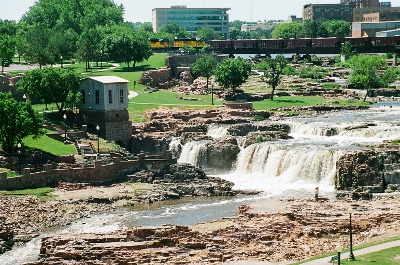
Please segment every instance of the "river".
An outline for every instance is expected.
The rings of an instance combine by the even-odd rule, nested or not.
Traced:
[[[241,196],[225,198],[186,198],[175,201],[162,202],[140,207],[128,207],[120,208],[111,212],[92,216],[75,222],[69,226],[42,231],[41,235],[22,247],[16,247],[12,250],[0,256],[0,264],[13,265],[36,260],[38,255],[41,236],[54,233],[77,232],[106,232],[118,229],[146,225],[158,225],[167,224],[190,225],[236,214],[239,205],[252,201],[271,199],[295,197],[312,197],[314,188],[318,186],[320,190],[320,194],[326,197],[334,197],[334,179],[336,172],[336,163],[341,156],[347,152],[359,149],[369,149],[375,144],[388,140],[400,139],[400,123],[397,119],[400,114],[400,102],[381,102],[366,110],[332,112],[317,116],[288,118],[283,121],[270,121],[290,124],[293,139],[253,144],[245,148],[242,147],[235,166],[230,173],[214,175],[234,182],[237,189],[259,190],[262,194],[251,196]],[[178,139],[171,144],[171,149],[181,150],[178,161],[182,163],[189,163],[207,168],[203,159],[206,141],[190,142],[177,148],[180,144]],[[222,137],[228,134],[227,126],[219,126],[211,125],[207,134],[214,138]],[[243,143],[242,137],[238,142]]]

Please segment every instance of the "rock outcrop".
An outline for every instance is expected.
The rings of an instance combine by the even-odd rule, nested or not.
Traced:
[[[160,185],[163,187],[157,199],[153,195],[150,202],[164,200],[174,198],[179,198],[185,196],[231,196],[236,195],[236,192],[232,191],[233,183],[217,177],[209,177],[200,169],[187,164],[175,164],[167,167],[157,173],[146,171],[140,171],[129,176],[129,181],[134,182],[139,182],[150,183]]]
[[[400,187],[400,155],[398,151],[371,151],[364,150],[345,154],[344,156],[340,158],[337,164],[336,188],[339,190],[353,190],[361,192],[368,191],[368,192],[377,193],[382,192],[389,187],[388,192],[396,190]]]
[[[348,215],[347,210],[350,205],[355,211],[353,222],[353,242],[354,246],[370,241],[386,231],[398,234],[399,213],[394,205],[398,205],[398,199],[379,199],[375,201],[361,202],[341,201],[317,203],[305,200],[276,201],[283,209],[276,212],[258,212],[245,205],[240,207],[238,215],[206,223],[200,223],[190,227],[184,226],[166,225],[158,227],[139,227],[107,233],[69,234],[59,234],[43,237],[40,250],[41,260],[30,263],[30,265],[47,265],[83,263],[88,264],[153,264],[220,264],[224,262],[233,262],[238,260],[280,262],[302,260],[312,256],[333,252],[337,244],[348,245]]]
[[[207,167],[218,169],[219,172],[227,171],[227,172],[231,170],[235,162],[240,151],[236,138],[232,137],[232,136],[225,137],[216,139],[207,144]]]

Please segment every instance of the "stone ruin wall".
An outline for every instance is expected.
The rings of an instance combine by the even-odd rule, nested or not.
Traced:
[[[163,67],[165,68],[160,68],[155,70],[145,71],[143,72],[138,84],[142,84],[148,86],[146,87],[154,88],[167,89],[176,85],[177,85],[177,80],[173,80],[172,77],[171,73],[171,69],[167,67]]]
[[[147,86],[151,88],[167,89],[178,85],[178,80],[181,72],[185,71],[190,70],[190,66],[199,58],[204,55],[175,55],[166,57],[165,62],[166,67],[160,68],[155,70],[145,71],[143,72],[141,77],[139,83]],[[220,62],[227,57],[225,56],[215,56],[216,60]]]
[[[94,162],[94,166],[81,167],[77,168],[71,168],[53,169],[51,165],[43,165],[43,171],[37,172],[33,172],[28,168],[21,169],[21,176],[7,178],[7,172],[0,173],[0,190],[13,190],[33,188],[43,187],[60,181],[84,183],[89,183],[96,185],[118,181],[124,179],[127,175],[140,167],[146,166],[149,170],[158,171],[164,168],[165,166],[176,163],[176,159],[173,159],[171,154],[169,153],[164,158],[156,157],[146,157],[144,153],[137,155],[137,159],[128,160],[125,158],[114,157],[111,163],[105,165],[101,159]]]
[[[8,73],[0,73],[0,92],[5,93],[11,92],[12,96],[18,100],[23,100],[23,95],[22,93],[17,91],[17,87],[16,85],[23,75],[21,74],[14,76]]]

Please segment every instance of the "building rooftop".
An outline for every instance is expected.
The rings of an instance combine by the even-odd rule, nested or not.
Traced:
[[[119,77],[117,76],[91,76],[87,78],[89,78],[92,79],[101,83],[106,83],[104,84],[111,83],[129,83],[130,81]]]

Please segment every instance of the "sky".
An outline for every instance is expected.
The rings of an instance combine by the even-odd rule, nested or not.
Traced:
[[[202,0],[198,1],[192,0],[113,0],[117,5],[122,4],[125,8],[125,15],[124,20],[132,22],[151,22],[152,18],[152,8],[167,8],[173,5],[185,5],[189,8],[203,8],[207,7],[218,8],[232,8],[228,12],[230,21],[238,20],[252,22],[263,20],[277,20],[281,19],[285,20],[291,15],[302,16],[302,7],[306,4],[332,4],[339,3],[341,0],[250,0]],[[36,0],[0,0],[0,19],[14,20],[19,21],[23,14],[29,10],[29,7],[35,4]],[[400,7],[400,0],[392,0],[392,6]],[[381,0],[382,2],[391,0]]]

